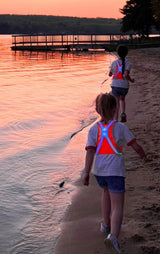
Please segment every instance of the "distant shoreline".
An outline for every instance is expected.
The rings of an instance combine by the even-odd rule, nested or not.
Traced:
[[[105,18],[80,18],[76,17],[58,16],[35,15],[18,15],[0,14],[0,34],[23,34],[44,33],[59,34],[68,33],[73,34],[77,33],[86,34],[97,34],[116,33],[120,33],[121,25],[121,19]]]

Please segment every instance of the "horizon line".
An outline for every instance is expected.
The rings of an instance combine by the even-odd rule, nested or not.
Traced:
[[[4,15],[19,16],[41,16],[56,17],[63,17],[74,18],[78,18],[82,19],[80,18],[84,19],[82,18],[87,19],[113,19],[118,20],[123,18],[117,18],[109,17],[111,18],[106,17],[108,18],[102,17],[85,17],[73,16],[57,15],[40,14],[17,14],[5,13],[1,14],[0,12],[0,15]]]

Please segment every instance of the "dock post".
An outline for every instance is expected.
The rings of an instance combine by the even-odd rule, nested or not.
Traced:
[[[53,34],[52,36],[52,47],[53,45]]]
[[[14,38],[14,45],[16,48],[16,36],[12,37]]]
[[[47,35],[45,36],[46,42],[46,47],[47,45]]]
[[[63,35],[61,35],[61,43],[63,47]]]

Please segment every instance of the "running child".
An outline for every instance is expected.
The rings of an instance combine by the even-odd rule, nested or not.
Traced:
[[[131,69],[131,65],[129,61],[125,59],[128,53],[128,48],[124,45],[119,45],[117,49],[117,51],[119,58],[116,60],[112,62],[110,69],[109,76],[112,76],[112,81],[111,85],[112,91],[112,95],[114,95],[116,99],[117,103],[117,108],[115,114],[115,119],[118,120],[119,109],[120,107],[121,113],[121,122],[126,122],[127,120],[125,110],[125,96],[127,95],[129,87],[129,81],[134,83],[134,79],[131,78],[129,74]]]
[[[99,185],[102,189],[101,209],[103,221],[102,221],[100,230],[105,233],[109,233],[106,239],[104,240],[106,245],[114,251],[114,253],[120,253],[120,249],[118,239],[120,232],[123,216],[124,201],[125,187],[125,180],[126,174],[124,162],[123,152],[122,148],[125,143],[130,146],[137,152],[140,158],[147,158],[143,149],[137,142],[134,136],[124,124],[113,120],[116,109],[116,101],[115,97],[110,94],[99,94],[96,99],[96,111],[101,117],[100,121],[91,127],[88,134],[88,139],[86,147],[86,155],[85,166],[82,178],[83,178],[83,185],[89,185],[89,181],[91,168],[94,175]],[[94,164],[92,168],[92,166],[94,159]]]

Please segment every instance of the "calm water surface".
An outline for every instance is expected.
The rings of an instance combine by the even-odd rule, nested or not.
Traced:
[[[0,65],[0,172],[0,223],[1,227],[0,234],[0,254],[53,254],[56,240],[61,230],[61,220],[67,207],[71,204],[71,198],[75,188],[74,183],[79,177],[84,165],[83,163],[85,154],[84,150],[88,128],[97,118],[94,108],[94,99],[98,93],[110,90],[110,80],[101,85],[102,81],[106,78],[105,74],[108,70],[110,63],[116,56],[104,52],[78,53],[64,53],[59,52],[47,53],[13,52],[10,50],[11,42],[11,36],[0,36],[0,54],[1,58]],[[63,181],[65,182],[63,188],[59,188],[59,184]]]

